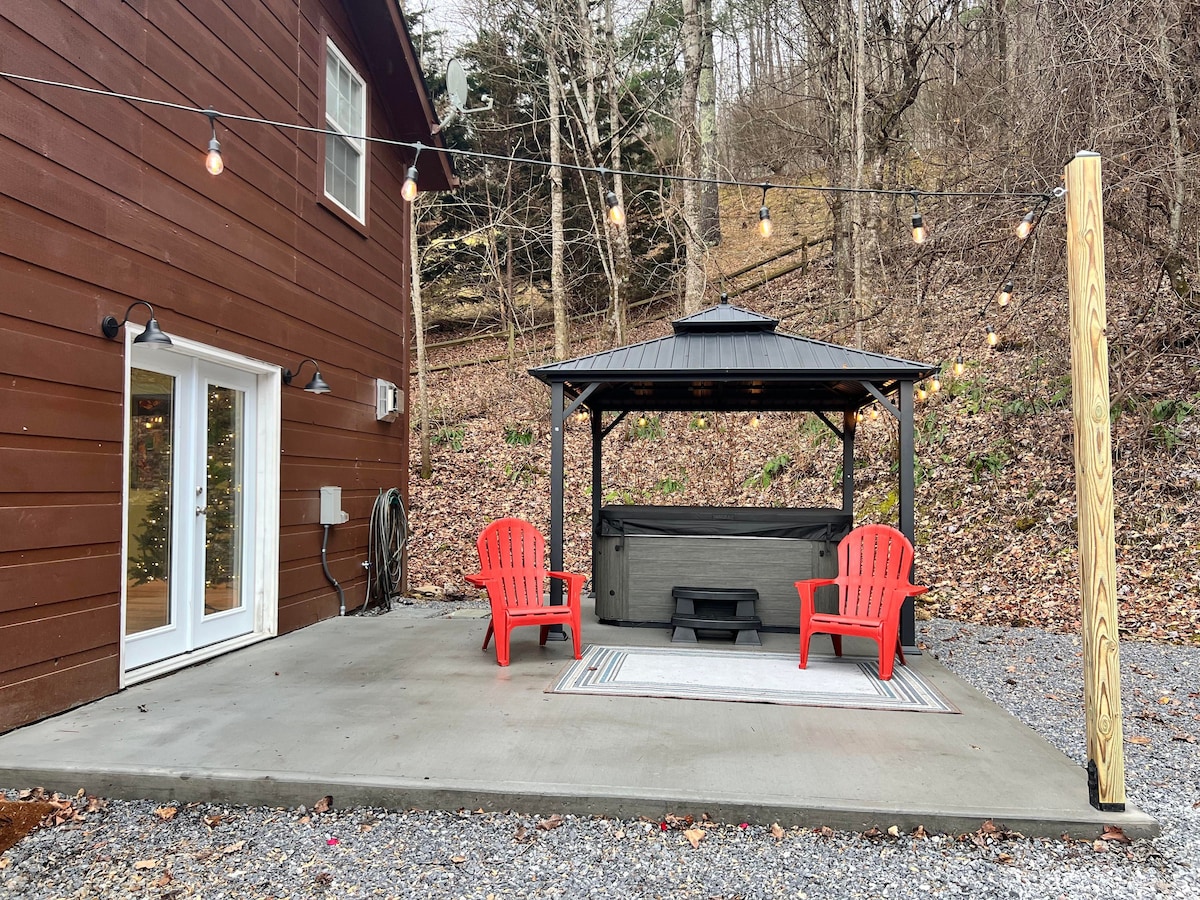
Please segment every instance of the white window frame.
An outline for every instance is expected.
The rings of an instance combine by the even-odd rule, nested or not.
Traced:
[[[326,147],[323,176],[325,197],[357,222],[366,224],[366,199],[367,153],[366,142],[361,138],[367,134],[367,83],[328,36],[326,42],[326,60],[323,72],[325,80],[325,121],[327,129],[338,134],[325,136]],[[356,176],[357,188],[356,198],[357,212],[349,207],[330,190],[328,171],[330,163],[328,147],[333,142],[339,142],[357,156]],[[329,66],[331,61],[344,68],[359,89],[362,100],[357,121],[347,123],[339,122],[334,116],[334,100],[338,95],[335,85],[330,85]]]

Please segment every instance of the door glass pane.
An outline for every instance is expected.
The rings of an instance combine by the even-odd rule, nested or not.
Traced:
[[[243,391],[210,384],[207,394],[207,449],[204,609],[205,615],[242,607],[243,512],[245,416]]]
[[[171,505],[175,377],[134,368],[131,372],[129,485],[129,508],[127,544],[127,600],[126,633],[130,635],[171,624],[169,581],[172,512]]]

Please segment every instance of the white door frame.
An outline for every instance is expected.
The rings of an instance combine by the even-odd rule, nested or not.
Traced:
[[[149,352],[214,363],[249,374],[254,378],[253,394],[257,413],[253,440],[256,450],[251,459],[254,496],[250,505],[254,512],[254,521],[246,523],[254,548],[248,573],[254,613],[252,631],[127,671],[125,625],[127,609],[127,578],[129,498],[129,464],[131,444],[129,407],[131,402],[130,375],[133,352],[132,341],[143,329],[131,322],[126,325],[125,349],[122,499],[120,665],[122,688],[272,637],[278,634],[279,522],[282,376],[280,367],[186,339],[172,336],[172,347],[157,347]]]

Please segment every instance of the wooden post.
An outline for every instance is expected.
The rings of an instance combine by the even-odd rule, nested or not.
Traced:
[[[1116,595],[1111,431],[1106,318],[1103,217],[1100,156],[1090,152],[1081,152],[1066,166],[1068,275],[1081,606],[1089,793],[1092,806],[1105,811],[1125,810],[1123,739],[1119,676],[1119,652]]]

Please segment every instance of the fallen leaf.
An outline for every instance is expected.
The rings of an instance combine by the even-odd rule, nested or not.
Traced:
[[[898,826],[894,825],[887,829],[887,833],[894,838],[898,838],[900,835],[900,831]]]
[[[1196,738],[1188,733],[1180,732],[1172,735],[1171,740],[1196,744]]]
[[[155,813],[162,821],[170,821],[176,816],[179,811],[177,807],[162,807],[155,809]]]
[[[561,815],[555,814],[548,818],[539,820],[537,824],[537,828],[546,831],[554,829],[561,826],[564,820]]]
[[[135,862],[134,868],[140,870],[155,868],[159,865],[159,859],[145,859]]]
[[[691,844],[694,849],[698,848],[700,841],[704,838],[706,833],[703,829],[695,828],[684,830],[684,835]]]
[[[333,797],[330,795],[326,795],[316,802],[313,807],[313,813],[323,813],[329,811],[333,804]]]
[[[823,826],[818,830],[822,837],[828,838],[832,838],[835,832],[831,827],[827,826]]]
[[[920,839],[924,839],[928,837],[927,833],[923,826],[919,824],[912,832],[912,836]]]
[[[1098,853],[1107,852],[1109,848],[1106,842],[1102,839],[1098,839],[1093,842],[1093,850]]]
[[[1131,839],[1126,836],[1120,827],[1112,825],[1105,825],[1100,839],[1107,841],[1112,841],[1120,843],[1131,843]]]
[[[215,829],[223,820],[225,816],[218,815],[204,816],[203,822],[211,829]]]
[[[164,871],[152,884],[152,886],[159,887],[165,886],[172,881],[172,877],[169,871]]]
[[[1013,863],[1013,858],[1009,853],[1002,852],[997,855],[997,861],[1001,863],[1008,864]]]
[[[220,852],[223,854],[229,854],[237,852],[243,849],[246,843],[247,842],[243,839],[223,847]]]
[[[785,833],[784,831],[778,823],[773,823],[770,829],[771,835],[777,839],[783,838]]]
[[[1151,739],[1148,737],[1140,735],[1135,735],[1128,738],[1128,743],[1143,745],[1148,745],[1152,743]]]
[[[450,862],[457,864],[461,864],[466,861],[466,857],[459,855],[450,857]]]
[[[882,832],[877,827],[873,826],[868,830],[863,832],[863,836],[869,839],[877,839],[882,837]]]

